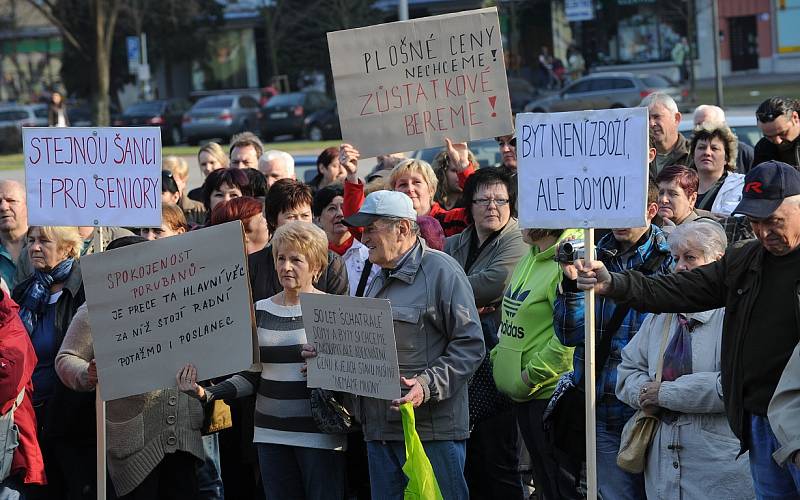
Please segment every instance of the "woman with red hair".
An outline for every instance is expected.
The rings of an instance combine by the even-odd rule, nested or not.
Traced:
[[[259,251],[265,248],[269,240],[269,233],[263,213],[262,203],[251,197],[237,197],[219,204],[211,211],[209,226],[217,225],[236,220],[242,221],[245,232],[245,242],[248,255]]]

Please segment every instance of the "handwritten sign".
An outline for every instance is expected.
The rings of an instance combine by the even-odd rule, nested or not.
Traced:
[[[23,129],[23,151],[25,164],[28,216],[30,225],[158,227],[161,223],[161,136],[159,127],[115,128],[27,128]]]
[[[237,221],[172,237],[134,245],[83,257],[81,261],[102,399],[109,400],[174,386],[177,370],[190,361],[204,380],[248,369],[253,361],[253,313],[241,223]]]
[[[648,176],[648,119],[646,107],[560,113],[525,113],[517,115],[517,150],[520,193],[519,202],[521,226],[528,228],[618,228],[641,227],[647,224],[645,218]]]
[[[401,397],[401,387],[391,308],[388,300],[317,294],[301,294],[301,300],[304,324],[308,342],[315,346],[318,354],[308,365],[308,386],[328,389],[381,399],[393,400]]]
[[[328,41],[343,139],[355,145],[363,156],[435,146],[443,146],[445,136],[454,141],[465,141],[508,134],[512,132],[511,110],[498,17],[496,8],[483,9],[328,33]]]

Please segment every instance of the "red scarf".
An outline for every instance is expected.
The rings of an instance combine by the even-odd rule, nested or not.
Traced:
[[[340,245],[334,244],[336,243],[329,242],[328,248],[340,256],[343,256],[346,251],[353,245],[354,239],[351,235],[346,242]]]

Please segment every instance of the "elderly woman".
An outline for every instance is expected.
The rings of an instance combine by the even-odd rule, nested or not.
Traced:
[[[422,160],[410,159],[399,163],[392,170],[387,181],[387,189],[402,192],[411,198],[414,209],[418,215],[428,215],[438,220],[447,236],[460,233],[468,225],[466,211],[462,208],[446,210],[433,200],[438,184],[436,175],[428,163]],[[340,151],[340,162],[347,173],[345,185],[344,212],[346,217],[357,213],[364,200],[364,185],[357,176],[359,152],[350,144],[342,144]],[[476,169],[470,162],[466,143],[453,143],[447,138],[446,145],[449,164],[458,170],[459,183],[463,183]],[[360,232],[356,231],[356,237],[360,236]]]
[[[334,184],[318,190],[313,199],[312,211],[316,222],[325,232],[328,239],[328,248],[332,251],[343,258],[346,269],[349,283],[349,294],[355,296],[363,296],[364,292],[380,269],[378,266],[373,266],[368,259],[368,249],[350,233],[348,228],[343,224],[343,214],[342,210],[344,190],[341,184]]]
[[[260,360],[255,369],[235,375],[226,381],[205,389],[197,384],[197,371],[189,364],[177,376],[179,387],[188,394],[201,400],[233,399],[257,393],[254,440],[257,447],[264,491],[267,498],[297,498],[341,500],[344,496],[344,461],[345,435],[323,433],[317,427],[311,415],[310,390],[301,371],[304,361],[301,355],[302,346],[307,343],[300,303],[300,293],[323,293],[312,285],[327,264],[327,238],[322,230],[308,222],[295,222],[278,227],[272,241],[272,251],[283,292],[255,303],[260,353]]]
[[[514,203],[509,194],[509,176],[494,167],[479,170],[466,181],[463,198],[469,225],[462,233],[447,238],[444,251],[452,256],[464,270],[471,286],[476,305],[481,315],[481,320],[487,352],[497,344],[500,310],[504,291],[514,267],[525,252],[525,248],[517,221],[511,217],[511,208]],[[522,484],[518,468],[518,434],[511,408],[507,408],[476,424],[467,443],[467,458],[465,472],[471,496],[475,498],[523,499]]]
[[[315,192],[322,188],[344,180],[346,173],[339,160],[339,147],[329,147],[322,151],[322,153],[318,156],[316,165],[318,173],[308,184],[312,189]]]
[[[718,216],[729,217],[741,199],[744,182],[744,175],[735,173],[737,157],[737,149],[738,141],[734,133],[725,125],[714,125],[705,123],[696,127],[690,143],[690,149],[699,180],[697,199],[695,205],[698,209],[707,210]]]
[[[217,204],[237,197],[254,195],[250,186],[250,179],[243,169],[236,169],[228,168],[213,171],[205,180],[202,187],[203,191],[202,202],[209,213]]]
[[[224,169],[229,167],[229,158],[220,145],[214,142],[209,142],[200,148],[198,152],[198,165],[204,179],[212,172],[219,169]],[[196,201],[202,202],[202,186],[191,190],[188,194],[189,198]]]
[[[695,206],[698,195],[699,182],[697,172],[687,167],[679,165],[674,165],[663,168],[655,180],[658,190],[658,214],[668,226],[676,226],[685,222],[689,222],[704,216],[709,217],[710,213],[706,211],[696,211]]]
[[[83,241],[76,227],[29,227],[27,239],[28,256],[35,271],[33,275],[15,287],[11,297],[20,305],[19,315],[30,337],[38,360],[32,375],[34,388],[33,401],[38,427],[38,436],[44,458],[47,486],[35,489],[46,498],[94,498],[95,494],[95,431],[94,396],[87,394],[81,394],[68,389],[56,375],[55,359],[71,321],[78,308],[85,300],[80,269],[78,263]]]
[[[720,386],[720,354],[724,308],[707,311],[673,315],[669,314],[651,315],[644,320],[638,332],[622,351],[616,386],[616,396],[632,407],[657,416],[660,422],[648,451],[644,473],[648,499],[705,499],[709,497],[731,499],[751,499],[755,497],[747,457],[739,457],[740,443],[731,430],[725,415]],[[718,223],[702,220],[681,225],[670,235],[669,244],[675,264],[674,272],[688,271],[720,259],[724,254],[727,243],[725,232]],[[659,363],[663,363],[661,382],[655,381]]]
[[[217,225],[237,220],[241,221],[244,227],[246,250],[249,255],[264,249],[269,241],[269,232],[267,228],[267,224],[262,212],[263,205],[253,197],[239,197],[219,204],[211,212],[209,226]]]
[[[118,500],[152,500],[194,499],[198,497],[198,481],[196,469],[205,457],[200,431],[203,419],[203,410],[200,403],[172,388],[108,401],[106,417],[108,469]],[[77,310],[56,358],[56,370],[61,380],[72,390],[84,392],[94,391],[98,380],[93,348],[93,334],[90,327],[88,310],[85,304]],[[109,250],[147,241],[142,237],[130,236],[115,240],[108,246]],[[169,437],[177,438],[173,449],[168,449],[163,445]]]
[[[152,228],[141,228],[139,231],[140,236],[150,241],[163,238],[182,234],[188,231],[189,227],[183,212],[177,205],[171,204],[162,204],[162,223],[160,227]]]

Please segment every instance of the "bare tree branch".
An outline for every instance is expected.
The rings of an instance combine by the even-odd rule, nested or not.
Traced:
[[[28,3],[36,9],[51,23],[56,26],[64,38],[87,60],[91,60],[91,57],[77,39],[52,12],[54,7],[53,3],[49,0],[27,0]]]

